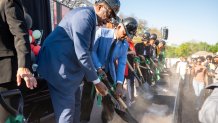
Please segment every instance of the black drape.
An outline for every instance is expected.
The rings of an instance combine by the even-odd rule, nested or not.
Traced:
[[[22,0],[24,6],[27,13],[31,16],[33,21],[32,30],[43,30],[43,34],[42,41],[46,38],[51,31],[51,19],[50,4],[50,0]]]

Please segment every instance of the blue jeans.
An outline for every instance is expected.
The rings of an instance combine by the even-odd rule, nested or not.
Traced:
[[[195,103],[196,104],[196,108],[199,109],[201,107],[203,100],[202,90],[203,90],[205,86],[204,83],[205,82],[196,81],[198,80],[193,80],[193,86],[196,97],[197,95]]]

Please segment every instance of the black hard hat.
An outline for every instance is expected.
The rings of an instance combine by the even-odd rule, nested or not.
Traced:
[[[151,34],[150,37],[150,39],[156,40],[157,39],[157,35],[155,34]]]
[[[111,23],[117,26],[121,21],[121,20],[117,15],[116,19],[112,18],[111,21]]]
[[[138,24],[138,23],[135,18],[129,17],[124,19],[123,18],[122,23],[124,26],[127,36],[132,39],[135,35],[137,30]]]
[[[165,47],[166,43],[164,40],[163,40],[162,40],[158,43],[162,43]]]
[[[155,40],[155,43],[154,43],[157,47],[160,42],[159,40]]]
[[[145,32],[143,35],[143,42],[145,40],[149,40],[150,36],[150,33],[149,32]]]
[[[117,19],[117,16],[116,16],[119,11],[120,7],[120,0],[96,0],[95,3],[104,2],[106,2],[111,9],[112,9],[113,13],[113,18],[116,19]]]

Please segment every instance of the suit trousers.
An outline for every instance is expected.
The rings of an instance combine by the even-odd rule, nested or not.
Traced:
[[[80,107],[80,87],[77,87],[77,89],[75,89],[75,92],[71,92],[73,93],[66,95],[62,95],[61,93],[63,92],[59,92],[56,88],[49,84],[48,85],[48,86],[52,102],[54,110],[55,118],[57,123],[79,123]]]
[[[90,119],[91,114],[94,102],[96,91],[92,82],[89,82],[85,81],[83,87],[82,93],[81,106],[81,111],[80,120],[83,121],[89,121]],[[103,107],[101,116],[102,120],[103,123],[107,123],[109,121],[113,120],[114,112],[114,105],[109,96],[104,96],[102,99],[102,105]],[[109,74],[107,75],[110,82],[112,82],[112,80],[111,75],[110,77]]]

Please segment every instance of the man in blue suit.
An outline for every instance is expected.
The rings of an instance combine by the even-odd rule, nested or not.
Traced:
[[[120,4],[119,0],[97,0],[94,7],[83,7],[75,9],[71,11],[66,15],[55,29],[47,38],[44,42],[39,54],[38,59],[38,72],[40,76],[47,80],[50,93],[55,114],[56,121],[59,123],[79,123],[80,105],[80,90],[79,86],[81,82],[84,77],[89,81],[94,83],[97,90],[104,96],[106,95],[107,89],[105,85],[99,80],[94,67],[91,57],[91,53],[93,42],[95,38],[96,26],[98,25],[102,25],[109,21],[112,17],[116,19],[116,15],[119,10]]]
[[[96,69],[99,74],[106,74],[108,78],[111,83],[112,84],[116,86],[116,95],[118,96],[122,96],[122,86],[124,79],[124,74],[127,57],[128,48],[128,44],[126,40],[125,39],[127,36],[131,38],[135,35],[136,31],[138,25],[136,20],[133,18],[125,18],[115,29],[99,28],[96,33],[96,37],[92,53],[92,57],[94,65]],[[80,118],[82,123],[86,123],[90,120],[90,116],[95,96],[95,92],[91,93],[95,90],[92,89],[92,83],[86,82],[84,84],[82,96],[81,116]],[[107,123],[113,119],[114,109],[113,104],[109,96],[106,96],[102,98],[103,107],[102,116],[101,116],[103,123]]]

